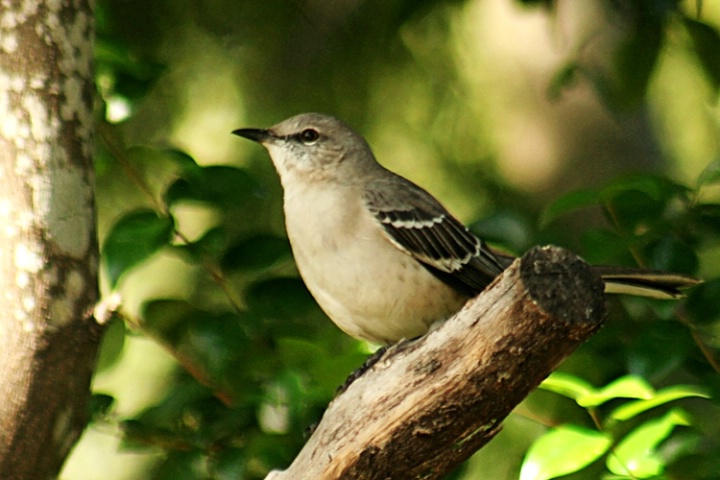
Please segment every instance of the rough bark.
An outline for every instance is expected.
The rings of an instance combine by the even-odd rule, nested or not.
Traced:
[[[548,247],[534,249],[517,261],[481,295],[468,303],[465,308],[437,330],[416,341],[395,346],[330,404],[321,422],[288,470],[271,472],[267,480],[385,479],[439,479],[483,446],[500,430],[503,419],[569,354],[600,327],[605,316],[602,282],[582,260],[562,249]]]
[[[3,480],[55,478],[65,458],[84,428],[90,385],[101,329],[91,315],[97,296],[97,250],[93,188],[93,99],[92,68],[94,24],[92,0],[0,2],[0,476]]]

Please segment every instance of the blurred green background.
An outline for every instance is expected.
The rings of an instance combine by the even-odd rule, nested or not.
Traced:
[[[720,3],[695,1],[525,0],[255,0],[98,0],[96,46],[98,98],[97,196],[106,299],[113,295],[120,306],[106,336],[95,381],[93,421],[67,463],[62,479],[261,479],[270,469],[286,467],[304,443],[303,432],[318,420],[337,387],[374,347],[347,338],[319,311],[297,275],[284,233],[279,182],[264,149],[229,134],[239,127],[267,127],[299,112],[318,111],[340,117],[367,138],[380,162],[428,189],[479,235],[518,255],[534,244],[556,243],[573,249],[592,262],[636,264],[700,275],[709,282],[686,305],[631,299],[611,299],[609,324],[561,367],[598,387],[630,374],[642,378],[658,389],[679,384],[697,385],[717,399],[720,308],[720,214],[719,159]],[[516,410],[500,435],[449,479],[517,479],[525,453],[533,441],[553,426],[570,423],[596,429],[604,410],[588,412],[558,394],[539,390]],[[655,476],[611,476],[602,459],[563,479],[629,478],[720,479],[720,411],[715,400],[689,399],[676,402],[693,420],[663,437],[656,451],[664,469]]]

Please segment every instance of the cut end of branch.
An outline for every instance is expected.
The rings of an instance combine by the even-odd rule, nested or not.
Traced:
[[[534,302],[549,315],[564,321],[598,325],[604,320],[605,308],[603,292],[605,288],[600,277],[578,256],[562,248],[551,246],[534,247],[523,256],[520,267],[520,275],[527,292]]]

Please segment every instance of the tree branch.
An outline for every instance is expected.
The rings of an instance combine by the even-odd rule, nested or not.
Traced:
[[[95,226],[93,153],[93,80],[92,71],[94,20],[91,0],[73,1],[3,2],[0,50],[0,196],[0,394],[0,478],[7,480],[44,479],[56,477],[64,460],[85,427],[91,380],[102,328],[91,316],[98,294],[97,280],[98,252]]]
[[[314,434],[287,470],[271,472],[265,480],[334,479],[440,478],[483,446],[499,432],[502,420],[567,356],[600,327],[606,315],[602,282],[580,258],[557,247],[534,248],[515,263],[484,292],[438,329],[416,341],[399,344],[390,348],[384,356],[330,404]]]

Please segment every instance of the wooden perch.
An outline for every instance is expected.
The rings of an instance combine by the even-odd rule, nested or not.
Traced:
[[[382,358],[331,402],[313,435],[287,470],[271,472],[265,480],[406,479],[416,478],[431,479],[440,478],[483,446],[499,432],[503,420],[557,365],[600,327],[606,315],[602,282],[580,258],[556,246],[533,249],[514,263],[479,296],[469,301],[462,310],[436,330],[414,342],[407,342],[391,347]]]

